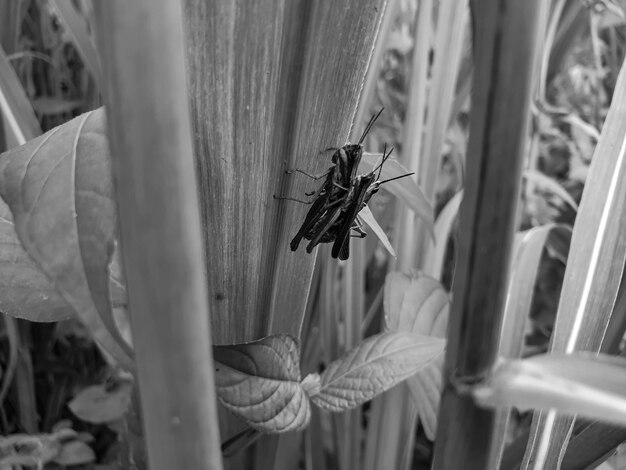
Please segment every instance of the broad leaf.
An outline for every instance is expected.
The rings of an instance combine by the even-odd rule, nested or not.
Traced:
[[[109,153],[105,133],[104,110],[100,109],[81,116],[31,141],[0,156],[0,195],[9,206],[13,215],[16,231],[26,251],[39,265],[63,296],[72,306],[103,348],[111,354],[127,368],[133,367],[129,348],[119,334],[113,321],[109,289],[108,267],[114,247],[115,205],[113,200]]]
[[[88,387],[79,392],[68,405],[71,411],[79,418],[84,421],[92,423],[108,423],[121,419],[129,408],[131,402],[133,384],[127,381],[121,381],[112,387],[105,385],[97,385]]]
[[[360,405],[389,389],[417,372],[444,353],[444,340],[406,332],[399,333],[384,333],[370,337],[330,365],[321,375],[318,393],[310,393],[311,399],[317,406],[332,411],[344,411]]]
[[[575,355],[542,355],[522,360],[505,361],[497,367],[487,383],[474,389],[471,393],[480,405],[491,407],[505,407],[514,406],[521,409],[552,410],[571,416],[578,415],[586,418],[626,425],[626,398],[623,393],[626,388],[626,359],[605,355],[577,354]]]
[[[279,334],[248,343],[228,346],[215,346],[213,351],[215,363],[215,377],[218,399],[225,408],[242,419],[253,428],[268,433],[278,433],[301,430],[308,424],[310,417],[310,405],[304,389],[300,383],[299,354],[298,344],[294,338],[285,334]]]
[[[384,301],[385,319],[387,326],[391,331],[408,332],[440,338],[445,338],[447,328],[449,312],[449,296],[438,281],[414,270],[410,275],[397,272],[390,273],[387,277],[385,285]],[[442,385],[442,372],[444,357],[441,355],[417,373],[408,379],[407,383],[426,434],[429,439],[434,440],[436,429],[436,421]]]
[[[74,315],[74,310],[58,293],[53,284],[23,248],[16,234],[12,216],[7,205],[0,199],[0,311],[11,316],[39,322],[57,321],[69,318]]]

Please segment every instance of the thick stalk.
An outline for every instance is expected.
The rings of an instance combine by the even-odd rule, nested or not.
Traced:
[[[104,71],[108,123],[119,212],[121,240],[128,291],[148,459],[152,470],[181,468],[194,469],[222,469],[213,374],[210,326],[202,250],[201,233],[186,87],[181,4],[167,0],[111,1],[96,3],[98,28]]]
[[[473,2],[475,71],[467,167],[467,179],[462,207],[458,245],[459,257],[456,273],[444,373],[445,382],[440,411],[433,468],[443,470],[464,468],[484,470],[487,466],[493,440],[495,411],[478,408],[470,397],[463,393],[463,389],[488,377],[496,359],[499,344],[509,265],[519,191],[536,57],[542,12],[539,0],[520,2],[513,0],[477,0]]]

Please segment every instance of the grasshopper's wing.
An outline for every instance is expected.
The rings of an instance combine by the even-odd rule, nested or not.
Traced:
[[[331,254],[333,258],[339,257],[340,260],[346,260],[349,256],[349,241],[351,230],[354,225],[358,214],[363,207],[365,203],[371,196],[370,185],[372,185],[374,174],[366,176],[360,177],[359,186],[356,196],[352,199],[345,209],[345,217],[342,224],[339,229],[336,240],[334,242]]]
[[[324,195],[319,195],[309,210],[300,229],[290,243],[290,247],[292,251],[296,251],[302,238],[312,229],[325,212],[325,207],[329,198],[330,192],[328,192]]]
[[[336,239],[333,245],[331,254],[333,258],[338,258],[341,260],[346,260],[349,256],[349,242],[351,229],[361,206],[362,197],[356,197],[349,205],[346,209],[343,222],[338,231]]]
[[[337,205],[327,210],[325,216],[320,221],[319,226],[316,233],[313,237],[309,243],[306,248],[307,253],[311,252],[315,246],[319,244],[321,239],[326,232],[331,229],[338,219],[342,212],[342,205]]]

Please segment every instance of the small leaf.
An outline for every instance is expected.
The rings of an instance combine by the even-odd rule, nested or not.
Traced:
[[[98,424],[111,422],[122,418],[130,406],[132,391],[132,383],[125,381],[121,381],[112,388],[104,385],[97,385],[88,387],[78,393],[68,405],[71,411],[79,418],[84,421]]]
[[[415,214],[422,219],[426,226],[428,233],[433,234],[434,220],[434,212],[430,203],[414,179],[410,177],[406,177],[392,181],[382,186],[412,209]],[[397,177],[411,173],[394,158],[390,158],[383,164],[380,180],[385,180]],[[375,154],[364,152],[361,162],[361,165],[365,170],[370,171],[380,162],[380,154]]]
[[[389,389],[417,372],[443,353],[445,342],[441,339],[405,332],[384,333],[368,338],[357,347],[332,363],[321,375],[321,385],[319,393],[310,398],[319,407],[332,411],[343,411],[356,407]]]
[[[448,323],[449,309],[449,296],[438,281],[415,270],[408,275],[398,272],[392,272],[386,278],[384,300],[385,320],[388,328],[392,331],[404,331],[441,338],[445,338]],[[407,384],[422,423],[426,436],[433,441],[436,433],[436,421],[442,384],[442,371],[444,358],[443,354],[407,380]]]
[[[612,356],[579,353],[571,355],[542,355],[522,360],[502,361],[486,384],[474,388],[471,392],[478,404],[487,407],[505,407],[514,406],[521,409],[552,410],[572,416],[577,415],[590,419],[594,419],[626,425],[626,398],[623,393],[626,388],[626,360]]]
[[[83,442],[76,440],[64,444],[59,453],[53,460],[60,465],[77,465],[86,464],[95,460],[95,453],[88,445]]]
[[[300,383],[299,350],[296,340],[289,335],[279,334],[248,343],[235,345],[214,347],[214,355],[216,371],[215,378],[219,403],[253,428],[268,433],[278,433],[301,430],[308,424],[310,417],[310,405],[304,389]]]
[[[384,231],[377,222],[368,206],[365,206],[359,213],[359,217],[369,226],[379,239],[383,245],[394,258],[396,257],[396,254]]]

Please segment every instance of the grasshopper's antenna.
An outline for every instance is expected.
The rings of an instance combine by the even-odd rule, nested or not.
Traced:
[[[384,106],[378,113],[372,116],[372,117],[366,126],[361,137],[360,138],[357,145],[361,145],[369,131],[370,131],[373,125],[378,118],[384,110]]]
[[[380,178],[380,175],[382,171],[382,167],[385,162],[390,156],[394,149],[392,146],[390,150],[387,154],[386,151],[386,144],[385,144],[381,163],[375,167],[372,171],[373,174],[376,170],[379,170],[379,174],[378,178]]]
[[[416,173],[412,172],[410,173],[409,173],[395,177],[385,180],[378,182],[377,181],[378,185],[381,185],[388,182],[406,177],[410,176]]]

